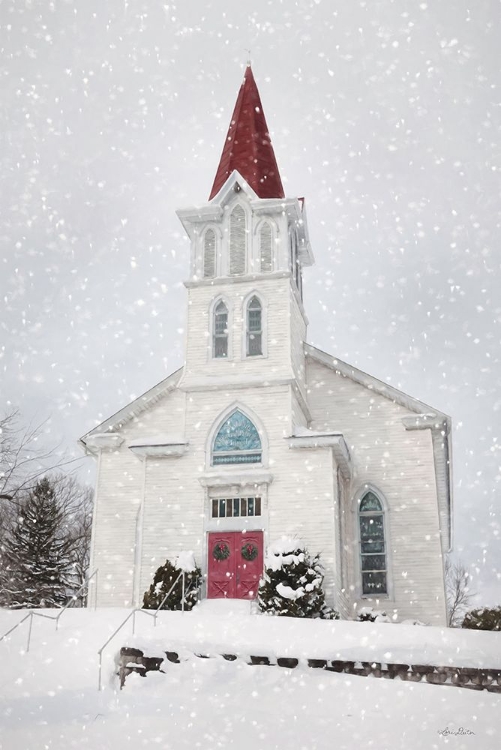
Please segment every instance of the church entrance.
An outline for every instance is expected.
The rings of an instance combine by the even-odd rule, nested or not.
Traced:
[[[248,599],[256,599],[259,580],[263,571],[263,531],[247,531],[245,532],[217,532],[208,534],[208,579],[207,594],[208,598]]]

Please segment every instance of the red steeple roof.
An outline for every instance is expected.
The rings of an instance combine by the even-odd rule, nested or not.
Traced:
[[[240,89],[223,150],[209,200],[216,195],[234,170],[238,171],[260,198],[284,198],[283,188],[259,94],[250,65],[246,69],[243,82]]]

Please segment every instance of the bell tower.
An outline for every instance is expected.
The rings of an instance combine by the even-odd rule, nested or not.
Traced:
[[[260,382],[291,382],[304,397],[304,345],[307,322],[302,302],[302,267],[313,264],[303,200],[285,196],[260,97],[250,65],[248,64],[237,99],[208,202],[199,206],[177,211],[178,215],[191,241],[190,279],[185,282],[189,294],[185,368],[181,384],[186,389],[218,388],[238,384],[251,386]]]

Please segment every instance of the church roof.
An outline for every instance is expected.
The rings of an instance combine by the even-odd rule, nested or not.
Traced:
[[[284,192],[257,86],[250,65],[247,65],[243,82],[240,89],[225,142],[209,200],[217,194],[234,170],[238,171],[260,198],[284,198]]]

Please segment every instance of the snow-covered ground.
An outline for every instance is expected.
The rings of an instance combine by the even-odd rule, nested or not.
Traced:
[[[460,631],[404,625],[306,621],[250,615],[244,607],[224,608],[225,603],[212,603],[192,613],[162,613],[155,629],[150,617],[138,614],[135,637],[131,637],[131,622],[105,651],[103,690],[98,692],[98,650],[127,614],[127,610],[70,610],[62,616],[58,633],[52,622],[38,618],[34,622],[30,652],[26,653],[27,622],[0,645],[0,750],[47,750],[75,748],[103,749],[120,747],[199,748],[292,748],[405,748],[409,750],[440,747],[493,749],[501,746],[501,695],[452,687],[357,677],[310,669],[302,664],[294,670],[227,662],[221,658],[205,659],[192,658],[176,665],[166,664],[166,674],[151,673],[145,678],[129,675],[124,691],[118,691],[114,660],[120,645],[143,645],[152,655],[163,649],[206,652],[351,659],[501,667],[501,634]],[[25,614],[0,610],[0,635]]]

